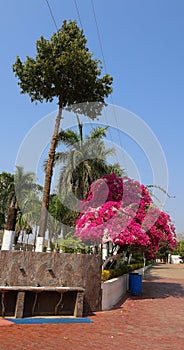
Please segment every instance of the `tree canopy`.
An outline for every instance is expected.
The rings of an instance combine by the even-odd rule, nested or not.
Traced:
[[[72,130],[60,131],[58,135],[58,145],[65,145],[64,151],[55,153],[55,163],[60,165],[61,169],[58,188],[60,193],[66,195],[72,191],[77,198],[84,199],[89,188],[92,182],[96,180],[101,176],[110,173],[110,167],[108,166],[106,161],[108,156],[114,153],[114,149],[110,148],[106,149],[103,139],[106,135],[107,127],[99,127],[92,129],[89,135],[84,135],[83,125],[78,118],[78,130],[76,131]],[[120,172],[120,168],[115,164],[113,168]]]
[[[112,77],[107,74],[101,77],[102,66],[100,60],[94,59],[92,54],[86,46],[87,42],[82,30],[77,26],[76,20],[67,22],[66,19],[59,30],[51,36],[50,40],[45,39],[42,35],[36,43],[36,49],[37,53],[35,58],[27,57],[23,63],[18,55],[13,66],[13,70],[20,81],[18,83],[21,89],[21,93],[28,93],[32,101],[41,101],[52,102],[55,97],[58,98],[60,108],[73,105],[77,103],[98,102],[104,103],[104,98],[108,96],[111,92]]]
[[[138,182],[127,177],[117,178],[115,174],[103,176],[98,182],[92,184],[86,200],[81,202],[82,213],[79,216],[76,226],[75,235],[79,237],[84,241],[90,240],[97,243],[111,241],[115,244],[124,247],[124,251],[129,247],[135,248],[142,247],[149,256],[153,257],[158,249],[160,242],[167,242],[171,250],[176,244],[175,228],[168,214],[158,209],[154,204],[146,187]]]

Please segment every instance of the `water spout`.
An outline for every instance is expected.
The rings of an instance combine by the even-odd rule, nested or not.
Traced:
[[[19,266],[19,268],[21,272],[25,272],[25,270],[23,266]]]

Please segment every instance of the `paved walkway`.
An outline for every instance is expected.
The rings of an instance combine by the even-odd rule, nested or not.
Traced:
[[[147,271],[143,283],[143,292],[141,297],[135,297],[128,295],[124,297],[113,310],[103,312],[99,312],[90,318],[93,320],[93,324],[74,324],[42,325],[15,325],[9,324],[3,325],[3,319],[0,320],[0,350],[59,350],[78,350],[82,349],[113,350],[117,349],[128,350],[163,350],[184,349],[184,265],[169,265],[159,264]]]

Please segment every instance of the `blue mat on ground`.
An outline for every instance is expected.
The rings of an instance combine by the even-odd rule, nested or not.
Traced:
[[[42,318],[38,318],[32,317],[34,318],[4,318],[7,320],[12,322],[16,324],[50,324],[69,323],[92,323],[94,322],[90,319],[85,317],[83,318],[48,318],[50,317]]]

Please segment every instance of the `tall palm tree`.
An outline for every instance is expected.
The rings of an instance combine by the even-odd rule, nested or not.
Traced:
[[[36,240],[40,221],[41,203],[41,197],[42,187],[38,185],[36,185],[35,187],[34,185],[34,190],[30,191],[26,196],[26,198],[23,202],[22,208],[23,216],[22,214],[23,218],[26,220],[28,227],[27,226],[28,230],[30,225],[32,228],[32,233],[34,234],[33,243],[34,250],[35,250]],[[16,226],[17,228],[17,223]]]
[[[72,130],[60,131],[57,142],[57,147],[63,144],[67,148],[63,150],[65,151],[57,152],[55,156],[54,166],[57,166],[61,167],[60,174],[56,190],[54,195],[50,196],[49,212],[58,222],[71,227],[75,225],[75,222],[78,216],[78,206],[76,197],[79,199],[84,199],[87,192],[92,182],[98,179],[103,175],[114,172],[121,176],[122,171],[121,170],[119,164],[109,165],[106,162],[107,156],[115,152],[113,149],[106,149],[103,140],[106,135],[107,127],[98,127],[92,130],[89,135],[85,136],[84,137],[83,126],[78,117],[77,116],[78,124],[78,130],[76,131]],[[62,235],[66,235],[66,227],[62,225]],[[52,223],[49,222],[49,231]],[[52,228],[52,234],[56,234]]]
[[[7,196],[7,199],[9,207],[8,208],[6,224],[2,244],[2,250],[11,250],[14,240],[16,220],[17,216],[17,212],[20,211],[27,194],[30,190],[35,188],[35,177],[34,173],[30,172],[24,173],[23,168],[19,166],[16,166],[16,170],[15,175],[10,177],[10,181],[8,186],[10,191],[9,195],[7,187],[4,192],[4,196]]]
[[[14,193],[14,176],[11,174],[6,172],[2,172],[0,175],[0,230],[2,230],[2,237],[5,226],[5,224],[7,216],[8,209],[10,205],[12,198],[12,193]]]
[[[56,153],[55,158],[55,165],[61,164],[61,171],[58,184],[58,190],[62,190],[62,195],[65,196],[72,191],[77,198],[84,199],[86,193],[89,188],[90,184],[101,176],[108,173],[109,170],[106,161],[107,156],[113,153],[114,149],[106,149],[102,139],[106,136],[107,127],[98,127],[92,130],[89,135],[84,137],[83,132],[83,126],[78,117],[78,131],[69,130],[60,132],[58,136],[58,145],[63,144],[66,146],[66,151]]]
[[[0,211],[6,218],[8,208],[10,205],[14,196],[15,189],[14,188],[14,175],[6,172],[2,172],[0,175]]]
[[[14,239],[15,245],[18,241],[19,236],[21,236],[21,246],[23,247],[24,240],[25,234],[29,237],[29,235],[32,233],[32,229],[29,223],[26,219],[26,215],[22,214],[19,210],[19,212],[17,216],[15,231],[15,241]]]

